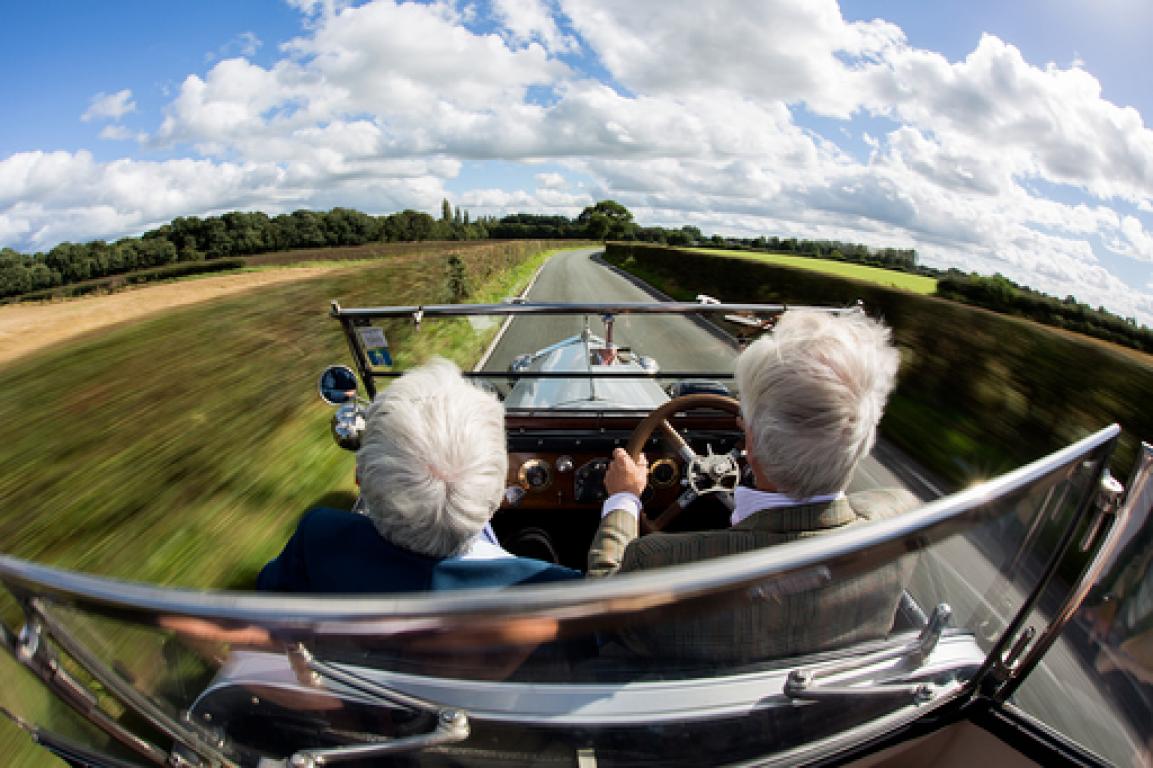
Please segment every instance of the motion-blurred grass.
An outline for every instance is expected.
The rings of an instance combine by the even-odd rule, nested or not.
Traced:
[[[949,486],[963,487],[1027,463],[1115,422],[1125,430],[1110,462],[1115,475],[1128,480],[1142,440],[1153,440],[1153,412],[1145,406],[1153,386],[1153,357],[1097,340],[937,297],[892,288],[874,281],[846,278],[783,265],[762,257],[740,258],[701,249],[682,249],[631,243],[610,243],[605,260],[640,276],[673,297],[690,300],[700,292],[728,301],[848,306],[858,301],[890,326],[903,357],[898,385],[881,424],[881,432]],[[829,262],[799,259],[812,264]]]
[[[765,262],[776,265],[813,271],[840,277],[858,280],[883,286],[889,286],[925,295],[933,295],[937,287],[937,280],[930,277],[852,263],[775,253],[756,253],[707,249],[688,249],[702,253]]]
[[[414,254],[178,310],[63,345],[0,370],[0,551],[46,564],[131,580],[202,588],[251,588],[259,568],[279,550],[302,513],[320,501],[353,494],[353,456],[336,448],[328,434],[329,408],[316,397],[315,379],[326,364],[349,361],[340,325],[326,315],[330,298],[348,305],[447,303],[447,248],[443,255]],[[540,244],[519,243],[461,250],[471,301],[495,301],[514,292],[547,257]],[[415,361],[437,353],[467,366],[480,355],[489,338],[462,322],[446,332],[414,334],[410,323],[394,323],[387,331],[398,357]],[[71,719],[47,707],[43,696],[10,659],[0,653],[0,703],[18,714],[47,715],[48,724],[74,734]],[[12,766],[53,763],[6,722],[0,731],[0,752]]]

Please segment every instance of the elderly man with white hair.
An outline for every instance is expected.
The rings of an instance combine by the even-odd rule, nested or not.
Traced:
[[[871,451],[887,397],[894,385],[900,357],[885,326],[860,312],[838,314],[792,309],[781,316],[772,333],[751,344],[737,360],[736,372],[747,455],[756,488],[737,487],[731,527],[726,530],[652,535],[637,539],[641,494],[647,482],[647,461],[635,461],[618,448],[606,477],[608,493],[600,525],[589,554],[589,576],[650,569],[740,553],[827,533],[911,509],[918,501],[905,490],[883,490],[845,495],[858,462]],[[704,613],[672,619],[666,624],[621,630],[617,639],[629,650],[643,655],[695,659],[744,661],[814,652],[884,635],[889,631],[913,563],[904,557],[860,576],[834,582],[817,581],[809,587],[753,596],[745,603],[713,608]]]
[[[503,408],[493,395],[469,384],[451,362],[438,359],[406,373],[380,394],[368,408],[356,467],[366,515],[323,507],[307,512],[281,554],[265,566],[258,579],[258,588],[271,591],[309,593],[386,593],[528,584],[582,578],[579,572],[546,562],[512,556],[497,543],[488,524],[504,496],[507,458]]]

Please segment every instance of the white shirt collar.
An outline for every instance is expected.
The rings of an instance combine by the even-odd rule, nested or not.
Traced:
[[[489,560],[515,557],[501,546],[490,523],[487,523],[480,533],[474,538],[468,549],[457,557],[463,560]]]
[[[782,493],[768,492],[742,486],[738,486],[735,490],[734,499],[734,510],[730,518],[731,525],[736,525],[743,521],[753,514],[762,510],[775,509],[810,504],[826,503],[846,498],[844,492],[814,496],[802,499],[796,499]]]

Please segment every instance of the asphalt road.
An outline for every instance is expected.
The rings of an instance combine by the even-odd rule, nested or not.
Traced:
[[[1115,762],[1125,763],[1144,738],[1129,728],[1069,643],[1058,641],[1015,699],[1028,712]],[[981,622],[995,636],[1008,622],[1025,597],[998,579],[998,567],[988,556],[989,548],[975,537],[955,536],[923,551],[909,589],[927,610],[944,599],[952,605],[955,625],[975,629]],[[623,317],[616,321],[615,341],[656,359],[664,370],[732,371],[737,350],[689,318],[668,316]],[[593,258],[601,249],[579,249],[558,254],[546,264],[526,297],[533,301],[596,302],[653,301],[653,295]],[[861,464],[848,489],[850,493],[880,487],[906,487],[925,502],[941,496],[941,492],[914,461],[883,442]],[[537,350],[580,331],[582,318],[514,318],[487,361],[483,370],[504,371],[514,355]],[[599,318],[591,318],[593,332],[604,335]]]
[[[625,316],[615,320],[614,339],[618,345],[631,347],[637,352],[657,359],[663,371],[715,372],[731,374],[739,349],[692,319],[681,316]],[[653,294],[594,258],[602,249],[591,248],[562,252],[547,262],[526,296],[527,300],[541,302],[642,302],[655,300]],[[583,322],[581,317],[554,317],[514,318],[483,366],[484,371],[504,372],[515,355],[535,351],[580,332]],[[917,481],[926,474],[890,446],[884,446],[862,462],[849,488],[849,492],[881,487],[906,487],[923,500],[935,498],[941,494],[928,480]],[[593,332],[603,336],[603,325],[598,317],[589,319]]]
[[[665,371],[679,371],[731,373],[737,350],[690,319],[677,316],[643,316],[621,315],[614,322],[614,341],[618,346],[631,347],[638,353],[655,358]],[[592,258],[601,249],[582,249],[559,253],[547,263],[526,297],[536,302],[649,302],[654,295],[639,288],[627,279]],[[505,371],[510,361],[518,354],[536,351],[564,338],[580,333],[585,319],[575,316],[544,316],[514,319],[483,367],[485,371]],[[603,337],[605,332],[600,317],[589,317],[591,332]]]

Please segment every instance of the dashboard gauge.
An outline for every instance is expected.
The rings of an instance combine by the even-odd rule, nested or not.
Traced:
[[[552,473],[547,462],[540,459],[531,459],[520,466],[518,474],[519,483],[524,489],[531,492],[546,489],[552,482]]]
[[[596,459],[583,465],[574,474],[574,494],[576,502],[584,504],[602,502],[607,496],[604,485],[604,478],[609,465],[609,459]]]
[[[668,458],[662,458],[653,463],[650,467],[649,472],[649,480],[651,485],[658,488],[665,488],[674,485],[678,478],[679,472],[676,462]]]
[[[564,455],[557,458],[555,463],[556,469],[559,473],[566,473],[572,471],[574,464],[572,458],[566,455]]]

